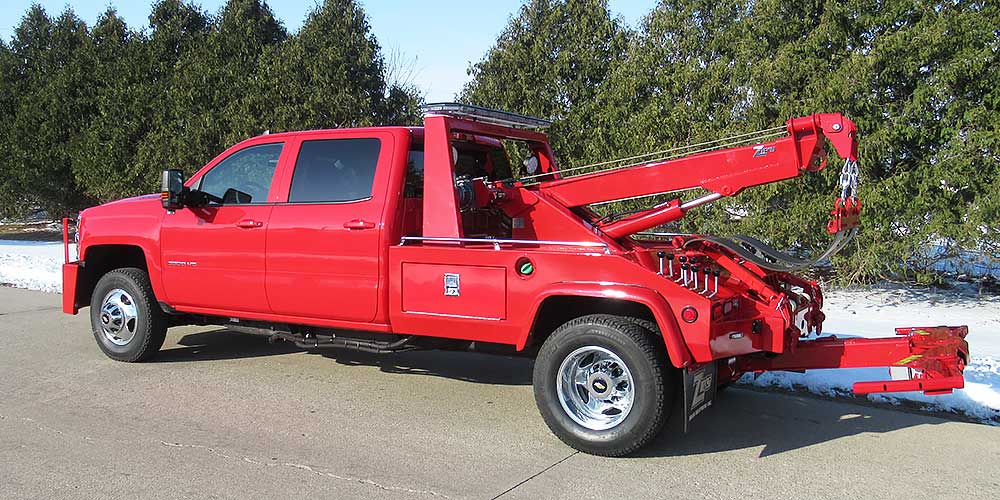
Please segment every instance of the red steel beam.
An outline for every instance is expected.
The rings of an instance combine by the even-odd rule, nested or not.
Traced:
[[[739,371],[754,372],[781,370],[798,371],[810,369],[884,367],[893,366],[911,368],[914,378],[907,380],[860,382],[854,384],[853,391],[859,394],[881,392],[922,391],[929,394],[942,394],[964,386],[963,370],[969,357],[968,343],[964,339],[968,332],[967,326],[909,327],[896,329],[897,338],[853,338],[843,339],[832,336],[798,342],[794,349],[774,357],[746,357],[739,361]]]

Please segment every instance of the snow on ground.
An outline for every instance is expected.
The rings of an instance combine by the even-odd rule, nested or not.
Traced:
[[[22,288],[60,293],[62,284],[61,267],[64,261],[63,242],[0,240],[0,284]],[[75,252],[75,246],[71,244],[70,249],[71,259]]]
[[[907,326],[968,325],[971,361],[965,372],[966,388],[944,396],[926,396],[917,392],[867,396],[872,402],[923,406],[928,410],[953,412],[996,424],[1000,422],[1000,297],[979,295],[961,287],[951,291],[889,287],[832,290],[826,293],[824,309],[827,319],[824,325],[824,334],[835,334],[839,336],[884,337],[893,336],[893,328]],[[58,293],[61,289],[61,265],[63,261],[62,242],[17,241],[0,239],[0,284]],[[804,373],[770,372],[756,377],[752,374],[745,375],[739,383],[762,387],[774,387],[792,390],[804,390],[827,396],[850,396],[852,383],[859,381],[890,379],[887,368],[864,369],[811,370]]]

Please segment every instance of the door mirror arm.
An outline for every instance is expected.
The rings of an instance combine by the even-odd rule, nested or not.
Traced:
[[[192,189],[186,188],[183,199],[184,205],[190,207],[202,207],[206,206],[213,201],[217,203],[221,203],[221,200],[209,194],[196,189]]]

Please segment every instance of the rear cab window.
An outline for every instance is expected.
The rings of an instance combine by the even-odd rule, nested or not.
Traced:
[[[381,147],[381,140],[376,138],[346,138],[340,139],[306,140],[301,143],[294,169],[288,199],[288,203],[341,203],[365,200],[371,198],[376,170]]]

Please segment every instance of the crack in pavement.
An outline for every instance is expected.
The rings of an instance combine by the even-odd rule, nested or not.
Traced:
[[[554,468],[569,459],[579,454],[579,451],[574,451],[565,457],[546,467],[497,495],[490,500],[495,500],[511,492],[535,478]]]
[[[287,467],[305,471],[317,475],[339,480],[353,482],[373,487],[387,491],[395,491],[413,494],[421,494],[448,499],[450,496],[431,490],[422,490],[382,484],[369,479],[339,475],[334,473],[307,465],[291,462],[266,462],[246,456],[234,456],[223,453],[210,446],[194,444],[187,444],[163,441],[161,439],[160,444],[167,447],[196,449],[203,450],[213,455],[228,459],[236,460],[255,465],[269,467]]]
[[[83,436],[71,434],[54,428],[43,425],[31,418],[27,417],[22,417],[16,420],[29,424],[38,430],[44,432],[58,435],[74,439],[78,439],[89,442],[93,442],[92,438],[88,436]],[[13,418],[5,415],[0,415],[0,421],[6,420],[9,418],[13,420]]]

